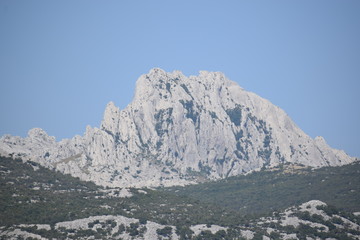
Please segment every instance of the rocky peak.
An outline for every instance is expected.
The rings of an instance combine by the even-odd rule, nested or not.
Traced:
[[[103,119],[101,125],[101,129],[112,132],[116,132],[118,130],[117,125],[118,127],[118,122],[120,110],[113,102],[109,102],[106,107],[105,110]]]
[[[28,138],[34,141],[47,142],[55,143],[55,137],[51,136],[48,135],[43,129],[39,128],[33,128],[28,131]]]
[[[171,90],[172,86],[176,85],[180,82],[183,82],[186,77],[179,71],[175,71],[171,73],[167,73],[160,69],[156,68],[151,70],[148,74],[143,75],[137,80],[134,101],[135,103],[139,103],[153,99],[161,98],[165,99],[169,97],[168,94],[171,94]]]
[[[269,168],[287,162],[316,167],[347,164],[355,160],[341,151],[330,148],[322,138],[313,139],[300,130],[284,111],[253,93],[246,91],[234,82],[228,79],[222,73],[201,71],[199,75],[187,77],[178,71],[168,73],[160,69],[156,68],[137,79],[134,100],[122,111],[111,101],[106,107],[100,129],[87,127],[84,137],[77,136],[69,140],[57,142],[40,129],[31,130],[30,137],[25,139],[3,137],[0,141],[0,153],[5,154],[19,153],[46,166],[52,166],[63,172],[104,185],[121,186],[153,186],[187,184],[210,179],[218,179],[245,173],[263,168]],[[14,147],[13,142],[22,142]],[[41,139],[41,141],[34,141],[30,139]]]
[[[206,88],[210,89],[221,90],[224,86],[227,87],[233,85],[237,85],[236,83],[231,81],[221,72],[216,72],[200,71],[199,74],[199,76],[191,76],[190,79],[198,80],[201,84],[205,85]]]
[[[194,76],[186,77],[179,71],[175,71],[171,73],[167,73],[160,69],[156,68],[151,70],[148,74],[143,75],[137,80],[134,102],[140,102],[159,99],[174,101],[182,99],[185,100],[192,100],[196,99],[199,100],[204,97],[209,95],[211,93],[217,94],[216,98],[220,97],[220,92],[229,86],[236,86],[236,84],[225,77],[223,73],[217,72],[213,72],[201,71],[199,76]]]

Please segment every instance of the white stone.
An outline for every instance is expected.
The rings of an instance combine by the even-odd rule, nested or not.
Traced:
[[[255,233],[249,230],[241,230],[241,236],[246,239],[253,239],[253,238],[255,234]]]
[[[211,225],[208,228],[206,224],[200,224],[198,225],[194,225],[189,228],[195,233],[193,234],[198,235],[203,231],[209,231],[213,234],[217,233],[218,231],[222,230],[226,231],[228,229],[217,225]]]
[[[54,168],[60,171],[101,185],[113,187],[151,187],[193,184],[204,179],[219,179],[246,173],[266,167],[273,167],[284,162],[296,163],[314,167],[335,166],[351,163],[356,160],[342,151],[330,148],[321,136],[313,139],[298,128],[283,110],[253,93],[246,91],[234,82],[227,79],[222,73],[201,71],[199,75],[187,77],[178,71],[168,73],[160,69],[152,69],[149,73],[141,76],[137,81],[134,99],[125,109],[121,110],[111,101],[106,107],[103,120],[99,128],[86,127],[84,135],[58,141],[39,128],[31,129],[27,138],[5,135],[0,140],[0,154],[35,161],[48,168]],[[198,171],[195,178],[190,174]],[[229,115],[233,111],[233,120]]]

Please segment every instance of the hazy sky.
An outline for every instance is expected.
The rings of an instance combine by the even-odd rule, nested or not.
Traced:
[[[254,92],[282,108],[310,137],[323,136],[332,147],[343,149],[351,155],[360,157],[360,0],[250,1],[213,1],[209,0],[183,1],[139,1],[135,0],[103,1],[28,1],[0,0],[0,7],[0,135],[7,134],[26,136],[28,130],[34,127],[41,127],[51,135],[56,136],[57,140],[83,134],[87,125],[99,127],[105,107],[110,100],[122,109],[131,101],[137,78],[157,66],[167,71],[180,70],[186,75],[197,75],[199,70],[220,71],[247,90]]]

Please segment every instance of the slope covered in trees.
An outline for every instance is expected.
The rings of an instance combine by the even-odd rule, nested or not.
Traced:
[[[243,214],[248,214],[263,215],[278,210],[282,210],[290,206],[297,205],[310,200],[317,199],[344,210],[352,212],[360,212],[360,162],[355,163],[338,167],[326,167],[318,169],[307,168],[303,166],[283,165],[276,169],[254,172],[245,176],[241,176],[231,177],[224,180],[204,183],[190,186],[168,188],[167,191],[174,192],[180,196],[184,195],[204,202],[213,203],[234,210]]]
[[[348,166],[325,168],[314,170],[296,166],[284,166],[276,170],[256,172],[245,176],[233,177],[226,180],[176,188],[142,189],[107,188],[47,169],[35,163],[0,157],[0,237],[4,239],[23,236],[48,238],[115,239],[169,239],[174,237],[181,239],[261,239],[265,236],[271,239],[285,239],[292,236],[299,238],[311,237],[349,239],[354,239],[360,235],[360,217],[351,213],[359,210],[359,177],[360,165],[356,163]],[[312,199],[319,199],[330,204],[314,201],[306,202]],[[301,207],[292,207],[301,203]]]

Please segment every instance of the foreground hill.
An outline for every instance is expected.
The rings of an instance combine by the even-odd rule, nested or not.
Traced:
[[[243,191],[243,186],[248,185],[259,187],[260,183],[289,179],[289,186],[295,182],[290,177],[297,178],[301,185],[302,173],[293,174],[276,172],[262,172],[229,179],[228,190],[222,182],[207,183],[207,185],[197,185],[199,194],[195,196],[193,186],[188,186],[183,189],[163,188],[157,190],[128,188],[106,188],[49,170],[33,162],[24,162],[7,158],[0,158],[0,239],[7,239],[156,239],[306,239],[324,239],[328,238],[343,239],[358,239],[360,235],[360,219],[358,213],[351,213],[355,211],[359,212],[358,195],[349,192],[350,179],[357,181],[353,174],[359,171],[359,165],[354,164],[352,168],[340,167],[333,168],[329,171],[321,169],[317,170],[324,179],[341,179],[349,174],[349,179],[340,180],[333,186],[326,185],[319,189],[319,195],[327,192],[331,187],[336,194],[332,197],[341,196],[335,206],[328,205],[322,201],[312,200],[296,206],[288,205],[303,194],[307,194],[304,189],[298,191],[298,195],[288,194],[293,201],[278,199],[274,207],[272,201],[257,198],[258,203],[246,205],[248,209],[255,208],[260,204],[268,203],[261,210],[256,212],[262,218],[246,215],[242,209],[243,199],[252,199],[253,191]],[[353,183],[353,191],[358,192],[358,184]],[[207,202],[198,195],[208,195]],[[223,201],[232,195],[235,197],[228,202]],[[219,186],[223,186],[215,192],[209,193]],[[229,209],[229,202],[235,207]],[[236,201],[240,194],[243,198]],[[208,201],[209,199],[217,199],[217,201]],[[264,191],[265,187],[258,190]],[[338,193],[344,193],[343,197]]]
[[[84,136],[77,136],[57,142],[44,131],[36,128],[29,131],[29,136],[25,138],[4,136],[0,139],[0,155],[19,157],[37,162],[49,168],[53,168],[65,173],[106,186],[130,187],[183,185],[207,180],[221,179],[287,163],[301,164],[314,167],[337,166],[351,163],[355,160],[343,152],[330,148],[321,136],[313,139],[304,133],[281,109],[253,93],[246,91],[234,82],[226,78],[222,73],[201,71],[198,76],[187,77],[178,71],[167,73],[160,69],[152,69],[149,73],[141,76],[137,81],[134,100],[123,110],[118,109],[112,102],[107,105],[100,128],[87,127]]]
[[[41,224],[22,224],[6,228],[0,227],[0,236],[4,239],[19,239],[23,238],[32,239],[48,239],[52,238],[69,239],[147,239],[151,240],[160,239],[192,239],[196,240],[249,239],[333,239],[351,240],[360,238],[360,217],[341,213],[320,201],[314,200],[305,203],[297,207],[291,207],[280,213],[274,213],[274,215],[266,218],[262,218],[244,225],[240,225],[235,227],[223,227],[215,225],[201,224],[182,228],[169,225],[165,226],[157,223],[119,216],[105,215],[107,216],[97,216],[71,221],[55,223],[55,225]]]
[[[326,167],[317,169],[296,165],[283,165],[279,168],[252,173],[245,176],[238,176],[219,181],[205,183],[183,187],[165,188],[165,191],[172,192],[180,196],[188,196],[209,203],[215,203],[222,206],[236,211],[246,215],[250,214],[255,215],[270,213],[276,210],[283,210],[287,207],[300,204],[315,199],[320,200],[346,211],[353,212],[360,212],[360,161],[355,163],[338,167]]]

